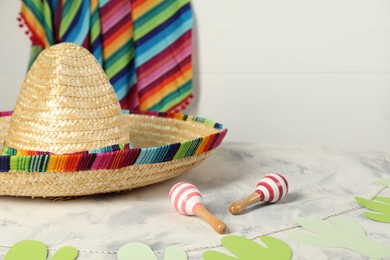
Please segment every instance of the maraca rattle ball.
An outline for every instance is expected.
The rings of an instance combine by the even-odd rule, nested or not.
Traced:
[[[278,174],[271,174],[263,177],[257,185],[256,190],[256,191],[260,196],[262,198],[261,201],[264,201],[269,203],[273,203],[278,201],[284,197],[287,194],[288,190],[288,183],[286,179],[282,175]]]
[[[197,187],[189,183],[181,182],[174,185],[171,189],[169,193],[169,198],[172,205],[177,211],[184,215],[196,215],[202,218],[207,222],[219,233],[223,233],[226,227],[225,223],[210,214],[204,206],[202,202],[202,196]]]
[[[257,202],[262,201],[269,203],[273,203],[278,201],[282,199],[286,195],[288,191],[288,183],[286,179],[282,175],[278,174],[271,174],[263,177],[257,185],[255,192],[254,192],[246,198],[242,200],[234,202],[230,205],[229,210],[231,214],[236,215],[241,213],[244,209],[253,204]]]
[[[198,189],[193,185],[189,183],[181,182],[174,185],[171,189],[169,195],[170,201],[173,207],[179,212],[184,215],[194,215],[199,206],[202,205],[202,200],[203,198]]]

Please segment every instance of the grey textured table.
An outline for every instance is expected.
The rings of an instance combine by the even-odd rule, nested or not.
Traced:
[[[80,250],[79,259],[116,259],[115,252],[122,246],[129,242],[141,242],[150,246],[162,260],[161,252],[168,246],[176,245],[186,250],[190,259],[201,259],[202,253],[211,248],[223,251],[220,240],[224,236],[218,234],[200,218],[180,215],[171,206],[168,199],[168,192],[176,182],[183,181],[195,184],[202,192],[205,206],[219,218],[225,221],[228,227],[228,234],[236,234],[250,238],[262,235],[270,235],[281,239],[291,246],[294,259],[367,259],[350,250],[313,247],[296,243],[288,238],[289,232],[299,230],[297,219],[301,217],[312,216],[323,218],[335,215],[341,215],[358,223],[364,228],[368,236],[383,244],[390,245],[390,225],[366,219],[361,213],[368,210],[360,208],[354,200],[355,196],[371,198],[377,194],[390,197],[390,190],[378,184],[379,179],[390,176],[390,155],[385,152],[338,149],[314,146],[305,146],[230,144],[223,144],[211,157],[195,169],[174,179],[125,193],[93,196],[66,201],[53,201],[42,199],[0,197],[0,257],[4,256],[9,246],[21,240],[30,239],[39,240],[47,244],[51,252],[64,245],[72,245]],[[259,204],[245,211],[244,215],[232,216],[228,211],[228,206],[232,201],[240,199],[253,192],[259,179],[269,173],[281,173],[288,179],[290,186],[289,194],[279,203],[269,205]]]

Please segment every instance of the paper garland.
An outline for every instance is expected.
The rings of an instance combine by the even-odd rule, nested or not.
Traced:
[[[291,248],[283,241],[273,237],[267,236],[260,237],[260,240],[268,247],[266,248],[258,243],[249,239],[239,236],[233,235],[229,235],[222,238],[222,245],[237,257],[233,257],[223,253],[219,252],[213,250],[207,251],[203,254],[204,260],[214,260],[253,259],[258,259],[271,260],[275,259],[282,260],[290,260],[292,253]]]
[[[142,243],[135,242],[133,243],[129,243],[121,247],[118,252],[117,257],[118,260],[129,260],[133,259],[152,260],[158,260],[157,256],[154,253],[150,247]],[[167,248],[165,252],[164,260],[187,260],[187,256],[185,252],[181,249],[175,246]]]
[[[45,244],[39,241],[33,240],[24,240],[26,241],[21,241],[13,245],[6,254],[4,260],[47,260],[48,251]],[[146,260],[159,260],[150,247],[142,243],[128,243],[120,248],[117,254],[117,260],[123,260],[141,259]],[[69,246],[67,246],[59,249],[54,256],[51,257],[50,260],[75,260],[78,256],[78,249]],[[166,248],[164,260],[187,260],[187,255],[183,250],[175,246]]]
[[[315,246],[330,247],[345,248],[350,249],[362,255],[373,258],[381,258],[390,256],[390,247],[386,247],[367,237],[361,226],[354,222],[345,218],[339,217],[334,217],[327,220],[323,220],[312,217],[308,217],[304,218],[298,219],[299,224],[304,228],[313,233],[311,234],[298,232],[290,233],[289,238],[303,244]]]
[[[4,260],[32,260],[30,259],[39,260],[46,260],[48,252],[46,245],[39,241],[33,240],[24,240],[26,241],[21,241],[13,245],[10,249],[5,256]],[[75,260],[78,256],[78,249],[68,246],[59,249],[54,256],[51,257],[50,260]]]

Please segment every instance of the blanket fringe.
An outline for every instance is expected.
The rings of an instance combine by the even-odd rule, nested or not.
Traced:
[[[180,113],[180,112],[185,110],[190,104],[190,100],[194,98],[193,94],[190,94],[182,101],[173,107],[168,110],[167,113]]]
[[[30,40],[33,45],[40,45],[43,47],[44,47],[43,43],[39,39],[34,32],[32,28],[27,22],[22,13],[19,13],[17,17],[18,25],[20,28],[24,29],[24,33],[28,36]]]

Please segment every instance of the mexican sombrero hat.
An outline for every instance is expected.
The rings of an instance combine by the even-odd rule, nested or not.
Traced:
[[[185,115],[153,112],[145,113],[133,113],[121,111],[115,92],[104,72],[92,54],[82,47],[71,43],[61,43],[42,51],[25,78],[13,112],[0,112],[0,190],[0,195],[18,196],[49,197],[77,196],[126,190],[144,186],[174,177],[197,165],[209,156],[221,143],[227,131],[222,125],[206,119]]]

